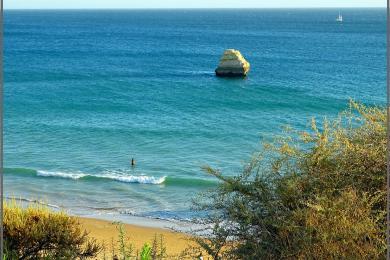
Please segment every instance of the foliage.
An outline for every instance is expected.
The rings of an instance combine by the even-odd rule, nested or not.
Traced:
[[[4,251],[8,259],[85,259],[90,257],[94,257],[100,252],[100,247],[95,240],[88,238],[87,232],[83,231],[76,218],[67,215],[62,212],[54,212],[43,206],[33,205],[23,208],[15,203],[5,203],[4,208],[3,222],[4,230]]]
[[[141,259],[142,260],[152,260],[152,247],[147,243],[145,243],[141,250],[141,255],[140,253]]]
[[[195,246],[190,244],[190,245],[181,252],[177,257],[177,259],[181,260],[188,259],[201,259],[202,256],[203,258],[203,251],[201,247],[199,246]]]
[[[111,246],[111,257],[107,257],[106,251],[107,249],[105,245],[103,247],[103,259],[126,260],[156,260],[173,259],[168,256],[166,252],[166,248],[163,235],[158,236],[157,233],[154,237],[150,246],[149,242],[144,244],[140,251],[135,251],[135,247],[132,243],[124,228],[123,223],[119,222],[114,222],[117,228],[118,232],[118,239],[116,244],[112,239]],[[115,252],[118,251],[118,254]]]
[[[385,239],[386,217],[386,110],[378,107],[368,107],[351,101],[349,109],[334,120],[324,120],[321,125],[313,118],[309,131],[300,132],[287,129],[284,136],[277,138],[274,142],[265,144],[261,153],[256,154],[240,174],[234,177],[227,177],[211,167],[205,167],[205,171],[223,181],[216,190],[204,194],[195,201],[195,209],[207,212],[207,218],[198,221],[205,227],[194,234],[206,234],[196,241],[215,259],[323,259],[336,258],[359,259],[377,259],[385,257],[386,243]]]
[[[156,234],[152,242],[151,250],[151,259],[156,260],[162,260],[167,258],[167,252],[165,244],[163,235],[160,235],[159,238]]]
[[[133,255],[134,251],[134,247],[131,243],[129,238],[127,237],[122,223],[118,222],[116,225],[118,232],[118,239],[117,243],[119,246],[119,259],[125,260],[127,259],[131,259],[131,258]]]

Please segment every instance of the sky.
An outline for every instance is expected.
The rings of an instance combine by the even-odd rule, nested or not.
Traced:
[[[99,8],[176,8],[284,8],[282,7],[289,8],[294,7],[298,8],[311,7],[386,7],[386,0],[271,0],[273,1],[267,0],[4,0],[4,9],[82,9],[86,8],[90,9]]]

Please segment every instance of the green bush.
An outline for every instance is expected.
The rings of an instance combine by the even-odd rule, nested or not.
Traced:
[[[141,249],[141,251],[135,250],[135,247],[132,243],[130,237],[126,233],[123,223],[119,222],[113,222],[116,227],[118,231],[118,239],[115,243],[112,239],[111,246],[111,256],[108,255],[106,251],[107,249],[104,243],[103,248],[103,252],[102,259],[127,260],[154,260],[175,259],[175,256],[168,256],[166,252],[166,248],[163,235],[155,235],[151,242],[151,246],[149,243],[145,243]]]
[[[7,259],[85,259],[96,256],[100,252],[100,247],[95,240],[88,238],[88,234],[81,227],[76,218],[69,216],[62,212],[51,212],[48,208],[38,205],[34,205],[24,208],[14,203],[10,204],[6,203],[4,207],[4,217],[3,221],[4,229],[4,249]]]
[[[141,259],[142,260],[152,260],[152,247],[147,243],[145,243],[141,250],[141,255],[140,253]]]
[[[367,107],[351,101],[350,108],[333,121],[324,120],[321,126],[313,119],[309,130],[301,132],[286,129],[285,135],[268,144],[245,166],[243,172],[234,177],[225,177],[217,170],[205,166],[205,171],[223,181],[218,188],[203,195],[195,201],[195,209],[207,212],[207,217],[199,222],[206,228],[202,232],[204,238],[196,238],[197,242],[215,259],[328,259],[336,258],[357,259],[385,259],[386,245],[385,233],[386,227],[386,110],[378,107]]]

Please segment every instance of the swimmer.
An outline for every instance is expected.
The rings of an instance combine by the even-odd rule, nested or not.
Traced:
[[[135,162],[134,158],[132,158],[131,161],[131,166],[133,166],[134,167],[136,163]]]

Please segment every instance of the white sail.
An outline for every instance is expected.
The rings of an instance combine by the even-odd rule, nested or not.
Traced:
[[[339,15],[337,19],[336,20],[336,21],[341,22],[343,22],[343,17],[339,11]]]

